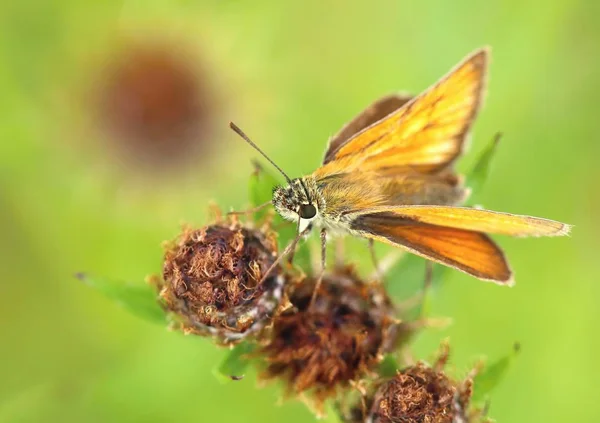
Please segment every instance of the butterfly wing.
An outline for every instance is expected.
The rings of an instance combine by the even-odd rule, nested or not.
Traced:
[[[337,151],[351,139],[354,135],[397,110],[412,99],[412,96],[399,94],[392,94],[379,99],[364,110],[352,120],[348,123],[334,136],[330,139],[323,163],[326,164],[334,158]]]
[[[312,175],[324,196],[327,207],[324,213],[339,222],[347,222],[351,233],[402,247],[415,254],[462,271],[481,279],[507,284],[512,282],[512,273],[501,250],[484,232],[505,234],[515,236],[550,236],[568,234],[569,226],[561,223],[532,217],[450,206],[424,206],[423,204],[457,204],[465,193],[450,166],[462,151],[465,139],[481,104],[487,71],[488,53],[485,48],[468,57],[445,77],[422,94],[388,115],[366,127],[347,140],[341,137],[328,149],[324,165]],[[417,177],[432,176],[433,181]],[[435,185],[435,193],[428,192]]]
[[[559,236],[569,234],[570,225],[546,219],[463,207],[439,206],[407,206],[405,207],[378,207],[348,215],[351,230],[364,237],[371,238],[402,247],[420,256],[457,269],[484,280],[489,280],[504,284],[511,282],[511,273],[505,258],[501,251],[491,239],[482,232],[519,236]]]
[[[352,218],[358,218],[362,215],[382,215],[393,216],[401,221],[409,220],[417,223],[447,227],[458,229],[519,237],[562,236],[566,235],[570,232],[571,226],[567,224],[547,219],[523,215],[519,215],[467,207],[415,205],[408,206],[378,207],[347,214]]]
[[[341,215],[354,214],[387,206],[412,205],[452,205],[459,204],[468,196],[469,190],[463,188],[458,179],[452,174],[423,174],[415,172],[397,173],[393,168],[389,171],[383,170],[364,172],[354,172],[330,175],[326,178],[316,181],[319,191],[323,198],[326,205],[326,215],[335,219],[339,219]]]
[[[381,241],[395,246],[399,246],[413,253],[433,261],[459,270],[483,280],[493,281],[500,284],[512,284],[512,273],[502,251],[488,236],[483,233],[422,223],[409,219],[404,219],[392,213],[384,212],[362,215],[352,222],[352,230],[361,236]]]
[[[487,69],[488,53],[487,49],[481,49],[469,56],[445,77],[422,94],[407,103],[399,109],[362,130],[335,149],[330,148],[326,157],[326,164],[315,171],[314,176],[320,179],[332,174],[348,172],[358,170],[362,171],[395,168],[400,172],[404,169],[426,173],[434,173],[449,166],[461,153],[466,136],[475,118],[482,100]]]

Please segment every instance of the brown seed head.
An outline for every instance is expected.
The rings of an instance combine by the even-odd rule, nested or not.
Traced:
[[[289,392],[298,394],[308,390],[315,394],[315,404],[319,411],[325,398],[335,394],[338,385],[344,385],[365,375],[380,361],[382,349],[386,344],[387,331],[393,320],[391,316],[392,308],[382,286],[368,284],[358,278],[350,266],[325,275],[313,305],[309,305],[316,284],[314,278],[308,277],[297,284],[290,295],[291,308],[282,313],[274,322],[271,341],[263,349],[268,365],[262,377],[267,378],[281,377],[287,381]]]
[[[475,412],[468,412],[469,403],[472,392],[472,383],[471,374],[466,380],[457,382],[447,376],[443,370],[449,355],[448,343],[444,343],[440,354],[433,366],[420,362],[397,373],[393,378],[374,383],[370,390],[371,394],[366,394],[361,401],[347,412],[342,414],[345,421],[349,423],[367,422],[372,423],[464,423],[478,421],[481,416]]]
[[[354,405],[348,409],[338,403],[341,419],[347,423],[453,423],[484,422],[485,410],[470,408],[470,402],[473,389],[473,377],[478,369],[473,369],[463,381],[456,381],[447,376],[444,371],[449,355],[449,346],[444,342],[437,359],[432,366],[419,362],[400,371],[393,378],[374,380],[367,389],[361,389],[360,401],[355,399],[350,402]]]
[[[269,322],[283,295],[283,278],[279,267],[275,268],[261,284],[261,279],[276,258],[277,244],[273,233],[244,227],[238,223],[216,224],[200,229],[186,229],[165,252],[161,292],[166,308],[178,316],[180,328],[187,332],[203,335],[213,335],[223,343],[232,343],[260,330]]]
[[[454,402],[457,391],[456,386],[442,371],[438,372],[422,363],[405,369],[381,387],[375,396],[371,413],[373,422],[384,423],[405,422],[452,423],[455,415]]]

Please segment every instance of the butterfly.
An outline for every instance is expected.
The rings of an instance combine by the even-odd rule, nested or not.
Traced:
[[[328,234],[348,234],[392,245],[437,263],[459,270],[482,280],[505,284],[513,284],[512,272],[503,251],[487,234],[499,234],[519,237],[532,236],[560,236],[569,234],[570,226],[553,220],[460,206],[468,197],[469,189],[463,185],[463,178],[453,170],[453,164],[462,153],[471,127],[478,113],[484,95],[489,57],[489,49],[483,48],[472,53],[435,84],[418,96],[391,95],[378,100],[340,130],[329,142],[322,165],[310,175],[292,180],[232,123],[232,128],[269,160],[286,177],[287,185],[274,188],[271,204],[284,219],[298,222],[298,236],[291,246],[292,251],[300,237],[310,232],[313,227],[319,227],[321,232],[323,270],[325,265],[325,245]]]

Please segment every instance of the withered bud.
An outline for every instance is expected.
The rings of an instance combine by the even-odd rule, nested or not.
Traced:
[[[163,268],[163,278],[160,295],[164,299],[165,307],[176,315],[179,328],[188,333],[213,336],[221,343],[229,344],[261,331],[270,321],[283,296],[283,279],[279,266],[271,271],[265,280],[260,282],[277,257],[276,235],[269,230],[248,229],[235,220],[224,223],[219,223],[199,229],[185,229],[166,251]]]
[[[388,329],[393,322],[391,303],[381,285],[366,283],[357,276],[351,267],[335,269],[332,273],[326,274],[312,304],[311,300],[316,282],[312,276],[296,282],[290,296],[291,307],[285,311],[275,320],[270,341],[262,350],[266,358],[267,366],[261,377],[268,379],[282,377],[288,384],[288,394],[297,394],[307,391],[314,394],[314,400],[311,404],[320,412],[324,400],[335,394],[339,385],[344,385],[365,375],[379,362],[384,348],[392,343],[387,341]]]
[[[372,412],[372,422],[388,423],[403,421],[412,422],[452,423],[456,412],[454,405],[457,388],[449,378],[442,372],[438,372],[422,363],[418,363],[414,366],[405,369],[384,385],[375,396]]]
[[[391,423],[401,422],[412,423],[465,423],[473,420],[467,411],[472,391],[472,378],[457,382],[447,376],[443,370],[448,358],[448,345],[444,344],[440,355],[433,367],[421,362],[413,366],[408,367],[399,372],[391,379],[376,384],[373,395],[363,398],[362,409],[358,406],[354,407],[346,420],[348,422]]]

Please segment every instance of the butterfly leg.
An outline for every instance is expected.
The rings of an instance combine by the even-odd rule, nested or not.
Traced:
[[[374,246],[374,240],[370,238],[368,240],[368,244],[372,262],[375,270],[375,274],[378,281],[382,281],[382,274],[376,254]]]
[[[369,279],[377,281],[382,282],[385,274],[397,263],[404,253],[399,249],[394,249],[387,253],[382,259],[378,261],[378,265],[374,271],[370,274]]]
[[[402,311],[411,310],[415,307],[421,307],[418,318],[422,318],[422,308],[423,304],[431,286],[433,278],[433,268],[434,264],[430,261],[426,260],[425,263],[425,270],[423,286],[420,291],[408,298],[398,304],[398,309]]]
[[[295,255],[296,249],[296,245],[294,245],[294,246],[290,252],[287,260],[288,266],[292,266]]]
[[[299,239],[310,231],[310,226],[305,229],[301,234],[300,229],[300,220],[298,220],[297,225],[297,237],[294,244],[288,257],[288,265],[290,266],[292,265],[296,250],[296,246]]]
[[[314,303],[322,281],[326,265],[326,229],[322,228],[320,232],[321,246],[321,267],[316,282],[311,299],[310,305],[311,307]]]
[[[269,275],[276,267],[286,255],[290,254],[293,260],[293,254],[295,251],[297,244],[301,238],[309,232],[310,228],[306,228],[303,232],[297,234],[297,235],[284,250],[275,260],[271,266],[267,270],[263,275],[259,283],[259,285],[263,283]]]

